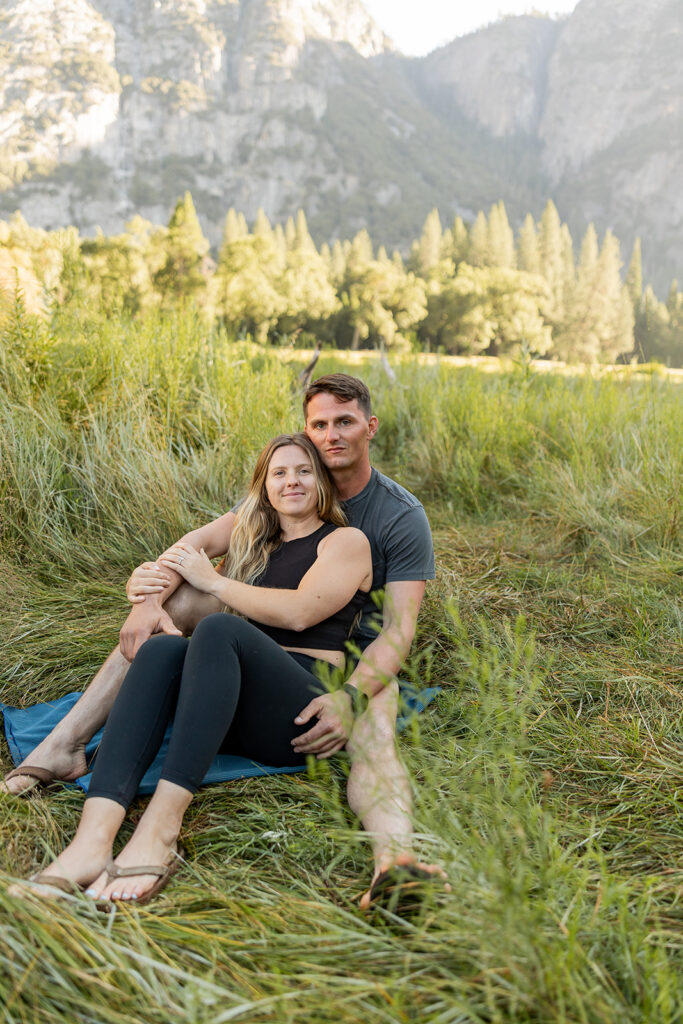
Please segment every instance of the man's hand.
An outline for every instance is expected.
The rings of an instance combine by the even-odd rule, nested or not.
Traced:
[[[314,754],[320,759],[329,757],[344,747],[351,733],[354,719],[351,697],[347,692],[342,690],[318,696],[311,701],[294,720],[297,725],[302,725],[317,717],[317,722],[310,730],[292,740],[292,746],[297,753]]]
[[[132,661],[141,645],[153,634],[162,633],[178,636],[182,636],[182,632],[177,629],[168,613],[160,606],[151,603],[133,607],[120,632],[120,649],[123,655],[128,661]]]

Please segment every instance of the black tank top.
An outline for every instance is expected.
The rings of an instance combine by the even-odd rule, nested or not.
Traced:
[[[249,620],[279,644],[286,647],[308,648],[314,650],[343,650],[355,617],[363,605],[367,594],[359,589],[346,606],[328,618],[302,631],[297,631],[266,625],[253,620]],[[255,582],[256,586],[296,590],[302,578],[317,558],[317,547],[321,540],[339,527],[325,522],[321,527],[307,536],[283,543],[271,554],[268,565],[262,575]]]

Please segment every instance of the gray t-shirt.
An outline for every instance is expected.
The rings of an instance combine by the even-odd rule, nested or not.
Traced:
[[[360,493],[342,503],[351,525],[361,530],[368,538],[371,547],[373,570],[372,591],[382,590],[389,582],[426,580],[435,578],[434,553],[430,527],[423,507],[416,497],[394,481],[373,468],[370,481]],[[381,626],[381,617],[376,603],[369,596],[362,610],[360,622],[351,639],[362,649],[375,639]]]

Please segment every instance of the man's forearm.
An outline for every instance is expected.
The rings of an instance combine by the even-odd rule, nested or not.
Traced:
[[[425,588],[425,581],[400,581],[386,584],[385,592],[383,625],[381,631],[365,650],[358,665],[348,682],[370,697],[380,692],[396,675],[407,658],[415,633],[418,615]]]
[[[144,595],[143,599],[139,604],[146,605],[156,608],[161,608],[184,581],[180,575],[174,571],[164,568],[164,572],[167,574],[169,582],[167,586],[159,593]]]
[[[230,512],[209,523],[184,535],[179,540],[192,546],[197,550],[203,549],[210,559],[223,556],[222,566],[224,562],[235,520],[235,514]],[[159,610],[162,606],[178,588],[183,581],[182,577],[168,566],[160,567],[158,558],[154,564],[160,579],[151,582],[165,583],[164,588],[160,593],[146,594],[142,593],[133,598],[133,603]],[[134,573],[127,585],[127,596],[131,599],[130,585],[134,578]]]
[[[371,698],[382,690],[397,675],[410,649],[410,642],[406,644],[405,639],[398,629],[389,628],[381,632],[364,651],[358,664],[348,681],[352,685]]]

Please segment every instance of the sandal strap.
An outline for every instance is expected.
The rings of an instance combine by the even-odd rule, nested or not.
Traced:
[[[160,877],[164,875],[169,870],[169,865],[146,865],[123,868],[110,861],[107,865],[105,869],[108,876],[108,881],[112,881],[117,878],[126,877],[132,877],[140,875],[154,875]]]
[[[68,893],[74,893],[80,891],[80,886],[75,882],[65,877],[52,875],[42,872],[32,876],[28,881],[40,885],[49,886]]]
[[[41,767],[29,765],[24,765],[15,768],[5,775],[5,780],[20,776],[24,776],[36,779],[44,784],[47,784],[55,780],[54,772]]]

